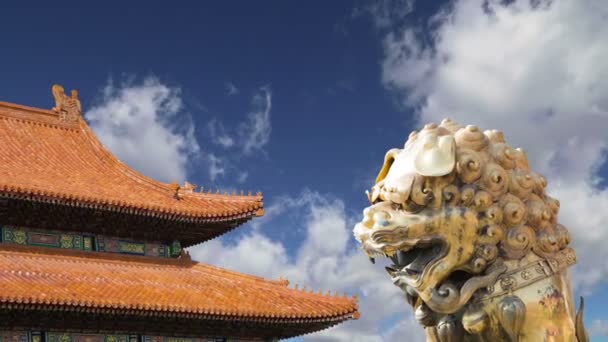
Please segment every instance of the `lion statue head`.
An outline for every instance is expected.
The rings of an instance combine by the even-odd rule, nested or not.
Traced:
[[[386,155],[383,166],[369,195],[371,205],[363,211],[363,220],[354,227],[354,235],[370,258],[389,257],[394,265],[386,268],[394,283],[403,289],[412,305],[424,303],[426,308],[438,313],[451,314],[463,308],[478,289],[493,284],[499,274],[505,271],[504,260],[519,259],[531,252],[539,256],[550,255],[566,248],[570,240],[568,231],[557,222],[559,202],[545,193],[547,182],[543,176],[530,169],[525,151],[508,146],[502,133],[496,130],[482,131],[476,126],[462,126],[445,118],[440,124],[428,124],[420,131],[411,133],[403,149],[391,149]]]

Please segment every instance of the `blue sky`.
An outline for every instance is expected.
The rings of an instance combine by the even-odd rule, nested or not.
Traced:
[[[87,118],[104,143],[132,167],[162,180],[186,180],[211,189],[264,191],[267,216],[222,237],[195,248],[193,255],[200,260],[272,278],[283,276],[310,287],[358,293],[363,319],[305,339],[318,340],[388,341],[404,331],[418,332],[402,300],[378,266],[371,266],[357,248],[350,232],[367,202],[364,192],[371,184],[388,149],[401,146],[411,130],[448,115],[463,123],[503,129],[509,142],[528,150],[533,166],[549,178],[553,195],[562,200],[562,221],[571,231],[581,259],[576,269],[577,293],[588,295],[587,324],[595,332],[594,341],[608,340],[608,288],[605,281],[608,269],[602,260],[608,256],[608,193],[605,188],[608,112],[608,49],[603,42],[608,34],[605,23],[608,7],[603,1],[539,1],[534,7],[527,1],[421,1],[269,1],[265,2],[237,1],[191,2],[178,6],[155,2],[79,2],[2,4],[0,10],[0,100],[47,108],[53,107],[50,86],[56,82],[79,90]]]

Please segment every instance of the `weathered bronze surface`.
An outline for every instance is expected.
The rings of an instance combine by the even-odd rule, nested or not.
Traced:
[[[364,219],[353,228],[355,236],[372,261],[377,257],[389,257],[395,265],[386,268],[392,281],[404,291],[419,323],[426,328],[427,341],[569,341],[589,341],[582,323],[582,309],[576,314],[568,268],[576,262],[576,252],[568,246],[570,239],[568,230],[558,222],[559,202],[546,194],[547,181],[544,177],[530,169],[525,151],[509,147],[501,132],[494,130],[482,132],[476,125],[463,127],[446,118],[440,125],[428,124],[419,132],[412,132],[403,149],[388,150],[382,169],[369,196],[371,205],[364,210]]]

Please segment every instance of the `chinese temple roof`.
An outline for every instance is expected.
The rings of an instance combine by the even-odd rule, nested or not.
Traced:
[[[289,288],[287,281],[273,281],[234,272],[184,259],[159,261],[153,258],[118,255],[103,255],[74,251],[57,251],[42,248],[0,245],[0,309],[13,308],[25,309],[34,308],[38,311],[59,310],[63,312],[94,313],[98,315],[117,313],[126,315],[153,317],[187,318],[194,321],[193,331],[197,320],[202,321],[215,319],[254,323],[260,325],[283,325],[282,337],[288,337],[323,329],[349,319],[358,317],[356,298],[351,298],[317,294]],[[284,329],[289,323],[298,325],[291,329]]]
[[[187,183],[183,186],[156,181],[132,169],[115,157],[97,138],[81,115],[62,110],[47,110],[0,102],[0,190],[0,212],[10,210],[23,212],[23,221],[32,216],[32,211],[38,211],[38,216],[47,216],[53,210],[60,219],[72,218],[74,212],[78,211],[79,221],[90,225],[115,226],[115,222],[130,217],[128,224],[124,224],[132,235],[145,228],[149,238],[165,240],[179,239],[186,246],[202,242],[221,234],[254,217],[263,215],[263,195],[235,195],[195,192],[195,186]],[[150,228],[149,218],[155,219],[156,231]],[[171,236],[166,230],[178,227],[173,231]],[[117,236],[124,235],[124,231],[116,231]],[[93,231],[95,227],[84,227]],[[28,224],[20,221],[14,224]],[[185,225],[180,227],[176,222]]]
[[[274,281],[239,273],[192,261],[186,251],[182,249],[218,236],[252,218],[263,215],[263,195],[234,195],[196,192],[196,186],[186,182],[183,186],[155,181],[130,168],[115,157],[96,137],[84,119],[76,90],[68,98],[60,85],[53,88],[56,104],[52,111],[0,102],[0,222],[3,232],[0,241],[0,329],[32,326],[44,330],[104,331],[143,332],[169,336],[230,336],[240,338],[288,338],[324,329],[359,315],[356,298],[317,294],[290,288],[287,280]],[[163,246],[181,251],[181,255],[130,255],[109,248],[109,241],[141,245],[144,250],[151,246]],[[63,245],[62,238],[71,236],[72,232],[97,246],[86,249],[82,243]],[[17,241],[7,227],[23,227],[23,241]],[[60,236],[54,243],[48,239]]]

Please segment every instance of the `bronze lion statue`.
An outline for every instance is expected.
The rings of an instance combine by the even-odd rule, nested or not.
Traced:
[[[589,341],[582,321],[582,307],[576,315],[568,268],[576,262],[576,252],[569,247],[570,239],[568,230],[558,222],[560,202],[546,194],[547,179],[530,169],[525,151],[508,146],[502,133],[496,130],[482,131],[474,125],[464,127],[446,118],[439,124],[428,124],[420,131],[411,133],[403,149],[392,149],[387,153],[376,183],[368,194],[371,205],[363,211],[363,220],[354,227],[354,235],[370,258],[389,257],[393,265],[386,268],[394,284],[402,289],[408,302],[413,308],[416,320],[426,329],[427,341]]]

